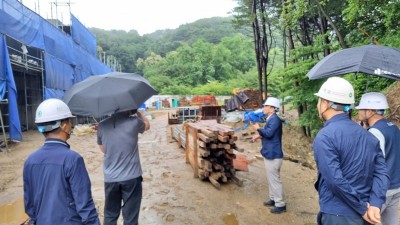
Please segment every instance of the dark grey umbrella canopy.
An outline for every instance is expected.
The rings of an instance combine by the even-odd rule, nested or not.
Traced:
[[[361,72],[364,73],[393,79],[400,80],[400,49],[383,46],[370,45],[363,46],[345,49],[332,53],[324,58],[313,67],[306,75],[311,79],[318,79],[338,75]]]
[[[76,115],[100,117],[118,112],[120,112],[139,108],[146,100],[157,93],[147,80],[138,74],[113,72],[108,74],[92,76],[72,86],[64,95],[63,100],[70,108],[71,112]]]

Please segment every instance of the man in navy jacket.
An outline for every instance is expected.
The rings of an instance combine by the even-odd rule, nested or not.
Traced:
[[[266,206],[272,206],[271,213],[281,213],[286,211],[286,206],[283,187],[280,177],[280,169],[282,165],[283,158],[282,145],[282,122],[276,113],[279,111],[280,104],[279,99],[272,97],[268,97],[264,104],[264,114],[267,115],[266,124],[264,128],[260,128],[257,123],[252,126],[259,132],[251,139],[254,141],[258,139],[262,139],[262,146],[261,153],[264,159],[268,182],[269,190],[269,200],[263,203]]]
[[[382,222],[381,220],[382,225],[399,225],[399,215],[398,211],[400,196],[400,130],[396,125],[384,118],[384,113],[385,109],[389,108],[386,98],[383,94],[375,92],[363,94],[358,107],[357,105],[359,120],[363,122],[368,130],[380,141],[380,147],[385,158],[386,163],[390,180],[389,189],[386,194],[386,201],[382,208],[381,212]]]
[[[71,150],[67,142],[70,136],[72,128],[70,118],[73,117],[67,105],[59,99],[47,99],[39,105],[37,109],[35,122],[38,126],[39,132],[43,133],[46,139],[44,145],[29,156],[24,165],[23,175],[24,187],[24,201],[25,211],[30,218],[30,223],[40,225],[100,225],[97,212],[92,197],[90,180],[83,159],[78,153]]]
[[[339,224],[354,225],[375,224],[380,222],[380,209],[385,201],[385,194],[389,183],[389,179],[384,159],[379,146],[379,142],[373,135],[351,120],[348,114],[351,105],[354,104],[354,90],[351,84],[347,80],[337,77],[331,77],[322,85],[319,92],[314,95],[319,97],[317,106],[319,117],[325,121],[324,126],[318,133],[314,140],[313,146],[314,154],[318,170],[318,179],[315,186],[319,194],[320,211],[317,220],[319,225],[326,225]]]

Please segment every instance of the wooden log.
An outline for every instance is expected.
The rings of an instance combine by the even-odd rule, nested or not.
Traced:
[[[212,183],[215,188],[220,189],[220,185],[219,182],[214,179],[210,176],[208,178],[211,183]]]
[[[236,155],[235,154],[225,153],[224,156],[225,158],[231,160],[236,159]]]
[[[225,170],[223,166],[221,164],[217,163],[213,163],[212,165],[213,171],[224,171]]]
[[[225,150],[229,150],[232,149],[230,144],[224,144],[223,147]],[[233,150],[232,151],[233,153]]]
[[[210,171],[211,173],[212,169],[212,163],[208,160],[204,159],[200,159],[199,157],[199,166],[205,171]]]
[[[198,133],[197,135],[199,139],[206,143],[209,143],[212,139],[209,137],[208,137],[205,135],[201,133]]]
[[[229,138],[229,136],[226,136],[218,135],[218,140],[221,142],[225,142],[223,143],[228,142]]]
[[[210,174],[210,178],[211,176],[214,180],[218,180],[222,175],[222,173],[220,172],[211,172]]]
[[[225,174],[229,174],[230,179],[236,184],[241,187],[243,186],[243,181],[236,177],[235,172],[234,174],[233,170],[231,170],[227,173]]]
[[[206,143],[200,140],[198,140],[198,145],[203,148],[206,148]]]
[[[201,129],[201,133],[205,134],[207,136],[212,138],[215,137],[215,133],[213,131],[206,129]]]
[[[229,148],[230,149],[225,149],[226,152],[230,154],[234,154],[233,151],[233,149]]]
[[[209,177],[209,172],[207,171],[202,170],[204,169],[199,169],[198,172],[199,178],[203,180]]]
[[[210,151],[206,149],[199,146],[198,151],[199,155],[203,157],[208,157],[210,155]]]
[[[235,135],[230,135],[229,138],[230,136],[230,140],[235,141],[239,140],[237,139],[239,138]]]
[[[214,143],[212,143],[208,146],[212,149],[217,149],[218,147],[218,145]]]
[[[226,173],[222,173],[221,177],[220,178],[221,182],[226,183],[227,183],[228,179],[226,175],[224,174]]]

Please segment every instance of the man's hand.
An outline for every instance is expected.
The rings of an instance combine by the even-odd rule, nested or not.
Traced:
[[[255,142],[256,140],[261,138],[261,136],[257,134],[252,137],[252,142]]]
[[[369,202],[368,204],[368,208],[364,215],[362,217],[364,220],[371,224],[373,224],[380,223],[381,221],[380,209],[378,207],[374,206],[370,206]]]
[[[255,130],[258,130],[260,127],[258,123],[253,123],[252,125]]]

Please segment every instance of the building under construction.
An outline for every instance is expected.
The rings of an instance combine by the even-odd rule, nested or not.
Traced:
[[[0,120],[3,134],[7,131],[11,140],[22,141],[22,131],[35,128],[34,120],[36,108],[42,100],[50,98],[62,98],[64,92],[70,88],[73,84],[83,80],[90,76],[111,72],[111,68],[107,66],[97,59],[97,50],[96,37],[71,14],[71,25],[65,26],[58,20],[47,20],[29,9],[17,0],[0,0]]]

